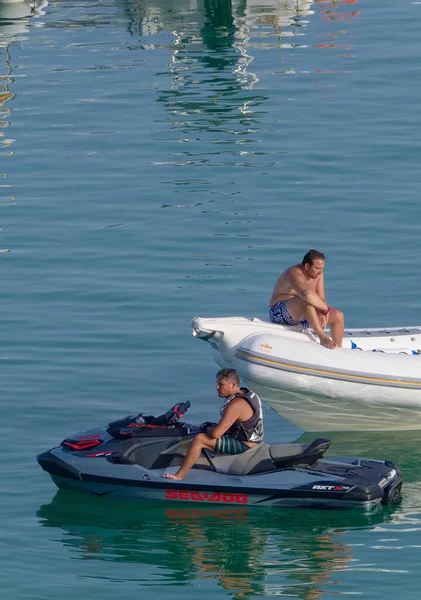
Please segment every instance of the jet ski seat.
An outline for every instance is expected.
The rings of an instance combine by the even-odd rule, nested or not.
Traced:
[[[263,442],[239,455],[214,455],[209,451],[204,451],[209,461],[216,471],[227,474],[236,475],[251,475],[259,473],[268,472],[278,469],[298,466],[305,467],[310,467],[321,458],[330,445],[330,441],[322,438],[318,438],[310,444],[289,444],[269,445]]]
[[[330,446],[330,440],[322,438],[317,438],[311,443],[306,445],[298,444],[287,444],[273,445],[269,447],[269,453],[274,463],[277,468],[282,468],[290,466],[301,466],[305,467],[313,465],[318,460],[323,457],[324,454]]]

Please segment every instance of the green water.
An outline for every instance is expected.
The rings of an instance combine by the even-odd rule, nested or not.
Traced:
[[[3,596],[9,600],[46,600],[82,597],[111,599],[151,594],[161,598],[258,597],[273,596],[329,600],[340,594],[376,599],[420,598],[421,462],[418,433],[328,434],[332,441],[330,456],[347,454],[394,460],[404,472],[403,503],[394,509],[370,513],[337,511],[221,509],[195,505],[135,505],[58,491],[38,466],[34,456],[74,432],[136,412],[162,412],[178,400],[191,400],[190,420],[196,422],[215,419],[219,408],[209,347],[191,337],[190,320],[195,316],[267,316],[268,301],[276,276],[313,246],[326,253],[326,288],[329,304],[343,309],[348,327],[418,325],[421,290],[418,274],[420,206],[419,37],[420,5],[415,2],[269,0],[256,2],[141,0],[39,0],[10,7],[0,1],[0,123],[1,401],[2,494],[0,558]],[[280,442],[298,439],[304,434],[266,409],[266,440]]]

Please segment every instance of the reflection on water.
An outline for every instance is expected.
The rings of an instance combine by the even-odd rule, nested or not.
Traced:
[[[150,4],[142,2],[128,3],[126,10],[130,17],[130,32],[139,34],[144,39],[142,47],[148,49],[162,47],[163,39],[155,35],[170,30],[173,38],[167,46],[170,51],[168,72],[171,87],[160,94],[160,101],[166,104],[170,112],[176,119],[176,126],[185,133],[196,131],[220,131],[220,126],[229,121],[235,120],[242,126],[240,131],[228,132],[237,136],[240,132],[247,135],[259,108],[268,98],[260,93],[250,93],[260,80],[252,65],[254,60],[253,49],[290,48],[291,44],[284,41],[286,37],[301,36],[304,23],[303,17],[312,14],[310,7],[313,2],[306,0],[284,0],[280,2],[270,1],[263,3],[234,0],[202,0],[196,4],[182,3],[174,10],[171,2],[155,2]]]
[[[129,30],[133,35],[149,36],[176,27],[181,30],[189,21],[192,13],[198,16],[197,25],[199,30],[207,20],[213,23],[215,27],[226,27],[230,24],[235,26],[233,34],[237,37],[249,37],[252,29],[262,26],[270,26],[273,32],[280,33],[281,29],[306,24],[299,20],[314,13],[310,8],[315,0],[267,0],[263,2],[252,0],[199,0],[195,2],[184,0],[176,3],[169,0],[156,0],[152,2],[143,0],[116,0],[116,4],[130,19]],[[269,28],[264,32],[254,32],[266,38],[270,32]],[[289,35],[286,30],[283,35]]]
[[[390,522],[393,512],[379,511],[369,514],[360,511],[280,510],[252,510],[242,507],[222,508],[199,505],[117,503],[74,493],[59,491],[51,503],[41,507],[37,514],[41,525],[62,531],[58,537],[56,533],[50,537],[71,551],[77,551],[78,559],[144,564],[139,582],[151,584],[147,566],[159,567],[158,576],[154,570],[153,584],[187,584],[194,580],[214,580],[238,599],[258,594],[275,595],[287,588],[294,597],[309,599],[321,597],[324,585],[331,583],[333,572],[345,570],[358,559],[345,534]]]
[[[5,128],[10,126],[10,122],[9,119],[12,113],[12,108],[5,105],[16,96],[10,89],[14,82],[12,75],[12,69],[10,65],[11,56],[8,45],[5,45],[1,50],[4,54],[4,58],[3,62],[5,75],[0,76],[0,106],[1,116],[0,127]],[[7,148],[14,144],[14,139],[5,136],[5,133],[0,132],[0,144],[5,148]],[[10,150],[5,150],[2,154],[4,156],[8,156],[14,153]],[[1,42],[5,43],[5,38],[3,37]],[[0,3],[0,10],[2,6]]]
[[[317,12],[320,16],[320,20],[327,22],[336,22],[341,21],[345,23],[352,23],[353,19],[360,16],[360,10],[344,10],[347,6],[359,4],[359,0],[314,0],[316,4],[321,6],[320,7]]]
[[[172,143],[171,151],[151,161],[154,166],[221,168],[226,167],[255,168],[275,168],[289,160],[291,142],[284,137],[285,103],[290,101],[288,84],[283,76],[298,75],[304,79],[298,85],[330,88],[321,96],[326,103],[336,101],[332,90],[336,85],[327,80],[333,74],[353,71],[337,67],[337,58],[351,58],[351,47],[347,18],[355,19],[359,11],[347,11],[350,3],[357,4],[359,0],[266,0],[262,2],[255,0],[183,0],[175,6],[172,0],[114,0],[128,23],[128,31],[141,42],[133,50],[168,52],[165,70],[156,73],[157,100],[164,105],[169,114],[162,122],[155,121],[154,142]],[[317,19],[326,33],[316,33],[317,44],[309,25]],[[211,184],[210,178],[202,178],[200,182],[202,189]],[[309,72],[318,80],[307,83]],[[181,206],[177,203],[166,203],[165,207]],[[305,51],[317,47],[316,55]],[[267,89],[277,91],[269,97]],[[336,27],[339,20],[345,25]],[[263,145],[262,137],[269,142]],[[316,57],[319,64],[313,64]]]
[[[2,132],[18,132],[19,152],[7,162],[18,188],[22,201],[18,213],[3,220],[21,251],[10,264],[3,305],[5,373],[8,392],[8,429],[36,415],[36,444],[76,428],[84,416],[95,422],[94,412],[119,412],[137,397],[161,403],[169,382],[183,380],[185,397],[196,398],[198,386],[216,373],[208,355],[201,361],[187,326],[194,310],[253,312],[263,306],[274,269],[313,236],[327,244],[332,255],[349,246],[362,256],[368,243],[376,286],[383,282],[384,239],[399,241],[395,268],[407,250],[417,250],[416,232],[405,228],[417,171],[406,170],[407,154],[384,163],[390,126],[399,152],[415,113],[402,110],[395,92],[410,93],[400,78],[410,68],[414,37],[394,20],[391,4],[380,13],[367,3],[344,1],[240,0],[64,0],[50,3],[48,18],[33,14],[2,21]],[[330,455],[357,454],[394,460],[404,470],[403,503],[390,513],[223,509],[181,505],[146,506],[107,502],[64,492],[33,513],[51,494],[52,484],[34,469],[32,444],[15,444],[8,472],[12,491],[3,520],[9,599],[75,597],[74,585],[84,598],[132,595],[133,587],[166,585],[174,600],[179,586],[199,598],[209,591],[239,598],[274,595],[325,600],[338,593],[388,598],[405,580],[384,572],[390,568],[415,570],[420,549],[398,554],[392,546],[417,546],[421,519],[418,439],[403,434],[396,437],[332,436]],[[387,196],[389,184],[405,183],[398,222],[392,217],[396,201]],[[351,265],[345,276],[339,268],[334,284],[339,300],[353,276]],[[30,577],[21,578],[22,569],[38,567],[38,589],[34,594]],[[351,54],[359,54],[362,79],[342,74],[358,68]],[[20,494],[22,474],[35,486],[29,495]],[[197,403],[197,412],[206,417],[208,391]],[[401,170],[402,175],[385,183],[377,174]],[[379,109],[387,109],[383,127],[374,117]],[[368,317],[353,302],[353,318]],[[369,245],[375,229],[380,236],[379,246]],[[164,209],[173,201],[187,210]],[[363,274],[360,288],[369,285],[371,277]],[[277,164],[274,170],[253,168]],[[125,222],[128,227],[102,227]],[[372,571],[365,579],[355,572]],[[388,30],[397,36],[388,44]]]
[[[11,58],[11,47],[13,43],[22,38],[28,30],[31,18],[37,18],[45,14],[45,9],[48,4],[48,0],[26,0],[20,1],[0,0],[0,52],[3,57],[2,62],[4,66],[3,71],[0,75],[0,111],[1,117],[0,128],[5,128],[11,126],[9,119],[12,113],[12,108],[7,103],[14,99],[15,95],[12,90],[14,79],[12,75]],[[15,140],[0,132],[0,145],[7,149],[1,155],[8,156],[15,154],[12,150],[8,148],[14,144]],[[14,202],[14,197],[9,197],[10,201]],[[0,187],[9,187],[7,184]],[[43,25],[39,21],[38,25]],[[2,174],[3,178],[7,174]]]
[[[45,14],[45,9],[48,4],[48,0],[22,0],[20,1],[0,0],[0,47],[5,48],[18,39],[28,31],[28,27],[30,23],[30,18],[37,18]]]

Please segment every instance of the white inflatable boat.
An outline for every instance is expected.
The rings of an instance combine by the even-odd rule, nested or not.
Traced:
[[[402,328],[350,329],[345,332],[343,347],[330,350],[320,345],[317,337],[311,330],[274,324],[267,321],[242,317],[210,318],[195,317],[192,323],[194,336],[210,343],[215,361],[221,367],[235,367],[243,381],[259,394],[279,415],[306,431],[373,430],[421,430],[421,326]]]

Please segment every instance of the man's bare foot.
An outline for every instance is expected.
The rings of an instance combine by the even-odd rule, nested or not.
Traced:
[[[336,348],[336,344],[327,336],[326,337],[320,338],[320,344],[324,347],[328,348],[329,349],[334,349]]]
[[[171,474],[167,473],[162,476],[162,477],[167,479],[176,480],[181,480],[182,478],[183,477],[179,477],[177,473],[175,474]]]

